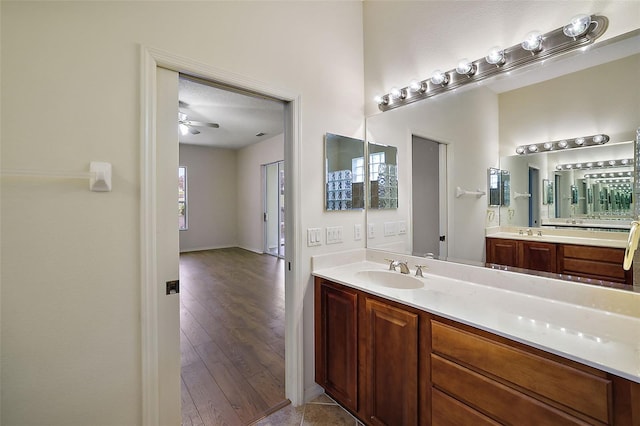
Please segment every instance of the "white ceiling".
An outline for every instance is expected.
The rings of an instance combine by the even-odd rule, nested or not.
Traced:
[[[231,149],[239,149],[283,133],[284,129],[284,106],[283,102],[235,92],[230,90],[225,90],[182,75],[179,80],[179,111],[187,115],[187,120],[215,123],[219,124],[219,128],[205,127],[195,127],[202,133],[195,135],[189,133],[180,136],[179,143],[208,146]],[[264,136],[255,136],[259,133],[264,133]]]

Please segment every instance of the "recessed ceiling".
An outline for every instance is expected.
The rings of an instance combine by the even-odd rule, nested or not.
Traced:
[[[179,143],[231,149],[239,149],[284,133],[284,102],[223,89],[185,76],[180,76],[179,83],[179,111],[187,115],[187,120],[218,124],[219,128],[202,126],[194,127],[201,133],[195,134],[189,133],[179,136]]]

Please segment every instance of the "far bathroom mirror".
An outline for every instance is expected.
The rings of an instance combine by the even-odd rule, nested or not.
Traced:
[[[365,171],[364,154],[364,144],[363,140],[327,133],[325,137],[325,209],[329,211],[342,211],[364,208],[364,175]]]
[[[492,226],[528,226],[529,195],[529,169],[538,170],[536,189],[538,210],[542,221],[556,217],[560,188],[555,179],[556,172],[550,173],[545,154],[516,156],[515,148],[528,143],[538,143],[565,138],[606,133],[612,140],[601,148],[617,143],[634,140],[640,114],[640,85],[634,84],[631,70],[640,69],[640,29],[599,42],[585,50],[546,61],[544,66],[512,73],[508,76],[486,81],[480,86],[461,88],[454,93],[445,94],[384,112],[378,112],[366,118],[366,141],[383,143],[390,141],[398,148],[400,205],[395,211],[367,210],[367,239],[367,248],[382,249],[400,254],[414,254],[414,218],[433,215],[411,209],[417,202],[412,197],[412,169],[426,163],[422,158],[415,162],[411,139],[416,135],[446,144],[446,180],[444,193],[433,195],[419,195],[419,200],[428,200],[432,206],[440,196],[440,227],[448,245],[446,259],[484,265],[485,253],[485,228]],[[488,200],[483,197],[455,197],[456,187],[471,191],[486,188],[488,166],[510,171],[510,188],[504,192],[509,196],[509,206],[488,208]],[[543,204],[542,179],[548,179],[553,186],[553,204]],[[583,149],[567,150],[568,156],[574,156]],[[611,154],[602,154],[601,158],[611,159]],[[593,191],[593,199],[598,200],[598,194]]]
[[[398,199],[398,147],[368,142],[368,165],[370,196],[369,197],[369,208],[374,209],[397,209],[399,204]]]
[[[488,191],[489,195],[488,200],[488,205],[491,207],[499,207],[501,204],[502,192],[501,175],[501,170],[497,168],[489,168],[487,172],[488,180]]]
[[[528,191],[530,187],[530,168],[534,166],[539,169],[542,185],[541,203],[532,204],[531,198],[518,197],[512,208],[512,216],[502,215],[499,223],[504,226],[534,226],[530,220],[530,211],[539,211],[540,221],[538,226],[583,228],[588,227],[603,230],[628,230],[633,216],[633,203],[631,194],[633,186],[633,164],[634,142],[630,140],[625,142],[610,142],[605,145],[527,155],[517,155],[501,158],[501,164],[510,167],[514,181],[514,191]]]

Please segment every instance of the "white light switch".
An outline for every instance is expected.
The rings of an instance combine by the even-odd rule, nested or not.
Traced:
[[[342,243],[343,241],[343,227],[341,226],[336,226],[334,227],[327,227],[326,230],[326,244],[333,244]]]
[[[368,227],[368,238],[370,239],[375,238],[375,228],[373,223],[371,223],[367,225]]]
[[[307,231],[307,244],[309,247],[313,246],[317,246],[321,245],[321,228],[308,228]]]
[[[384,225],[384,236],[392,236],[396,234],[396,223],[394,222],[385,222]]]
[[[397,233],[400,235],[405,235],[407,232],[407,226],[406,221],[401,221],[397,222]]]

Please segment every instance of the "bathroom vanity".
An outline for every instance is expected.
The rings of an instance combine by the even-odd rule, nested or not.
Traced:
[[[368,425],[474,425],[516,424],[520,425],[563,424],[640,425],[640,359],[638,352],[640,337],[640,294],[466,265],[457,265],[437,260],[405,257],[414,273],[416,261],[427,266],[424,279],[388,270],[388,253],[364,249],[312,258],[315,284],[315,380],[334,399]]]
[[[486,231],[486,263],[559,274],[566,276],[633,285],[633,270],[626,271],[622,268],[626,244],[627,234],[620,232],[609,232],[543,229],[539,228],[528,228],[504,227]]]

